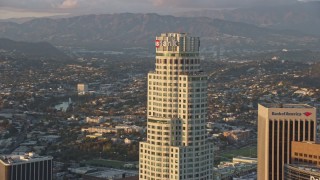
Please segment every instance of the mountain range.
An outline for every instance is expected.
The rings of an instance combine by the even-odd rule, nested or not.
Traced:
[[[271,6],[265,6],[245,8],[230,9],[210,10],[193,11],[180,13],[175,14],[178,16],[187,17],[206,17],[231,21],[240,22],[256,25],[260,27],[266,27],[276,29],[289,29],[299,31],[305,33],[311,34],[320,35],[320,1],[311,1],[309,2],[299,2],[285,5]]]
[[[0,22],[0,37],[7,38],[17,41],[28,41],[35,42],[44,41],[49,42],[56,46],[73,47],[81,47],[95,49],[111,49],[134,48],[139,47],[153,49],[155,36],[163,32],[186,32],[192,35],[201,37],[202,45],[203,48],[211,49],[219,46],[225,49],[234,49],[262,51],[286,48],[301,49],[317,49],[320,45],[320,38],[317,36],[290,30],[278,30],[262,27],[256,25],[219,19],[214,19],[206,17],[178,17],[165,15],[151,14],[141,14],[123,13],[121,14],[88,15],[57,19],[43,18],[36,19],[19,24],[11,22]]]

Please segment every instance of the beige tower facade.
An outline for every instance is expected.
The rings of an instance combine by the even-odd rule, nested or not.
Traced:
[[[199,48],[200,42],[198,37],[191,37],[183,33],[164,33],[155,40],[156,52],[156,70],[148,73],[148,110],[147,137],[147,141],[140,143],[139,179],[143,180],[184,179],[190,180],[195,179],[203,180],[212,179],[213,159],[213,145],[207,141],[206,127],[207,111],[207,76],[200,71],[200,67]]]
[[[289,164],[291,160],[291,150],[292,148],[291,141],[304,141],[315,142],[316,138],[316,109],[308,105],[300,104],[259,104],[258,109],[258,180],[284,180],[284,164]]]

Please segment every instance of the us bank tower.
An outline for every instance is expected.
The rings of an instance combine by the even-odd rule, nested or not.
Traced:
[[[213,145],[207,141],[206,127],[207,111],[207,76],[200,70],[200,61],[199,52],[200,42],[199,37],[191,37],[184,33],[163,33],[155,39],[156,56],[155,71],[148,72],[148,98],[147,105],[148,109],[147,114],[147,140],[140,143],[139,179],[144,180],[182,179],[195,180],[204,180],[213,179],[212,175],[213,163]]]

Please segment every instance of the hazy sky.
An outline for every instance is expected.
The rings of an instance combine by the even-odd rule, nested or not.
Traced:
[[[256,5],[270,5],[292,3],[298,0],[0,0],[0,19],[3,19],[13,17],[29,17],[27,16],[37,17],[64,14],[77,14],[100,13],[107,13],[130,12],[136,13],[139,12],[143,13],[152,12],[163,14],[173,14],[176,12],[206,9],[245,7]]]

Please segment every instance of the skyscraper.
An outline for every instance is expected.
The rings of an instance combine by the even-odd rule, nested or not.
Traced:
[[[155,40],[156,52],[156,70],[148,73],[148,105],[147,142],[140,142],[140,163],[139,178],[151,180],[176,179],[212,179],[213,159],[213,145],[207,141],[206,129],[207,109],[207,76],[202,73],[200,67],[199,49],[200,41],[198,37],[191,37],[183,33],[164,33]]]
[[[258,111],[258,180],[284,180],[284,164],[290,164],[291,158],[292,141],[304,141],[315,142],[316,138],[316,109],[308,105],[300,104],[259,104]]]

